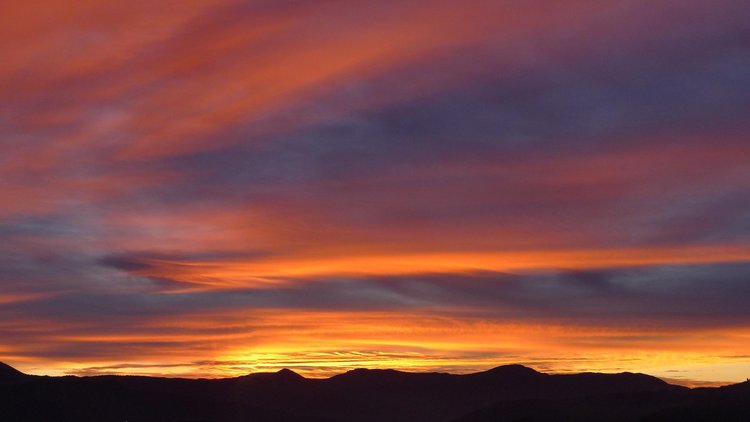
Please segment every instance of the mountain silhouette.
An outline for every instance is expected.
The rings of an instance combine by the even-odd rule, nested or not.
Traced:
[[[744,383],[726,387],[690,389],[669,384],[655,377],[634,373],[606,374],[590,373],[558,375],[545,374],[520,365],[508,365],[473,374],[415,373],[378,369],[357,369],[325,379],[308,379],[288,369],[272,373],[258,373],[227,379],[187,379],[132,376],[48,377],[26,375],[5,364],[0,364],[0,419],[7,422],[64,421],[124,421],[307,422],[384,421],[402,422],[567,421],[675,421],[679,420],[746,421],[750,404],[750,383]]]
[[[6,364],[0,361],[0,384],[7,383],[13,383],[21,381],[29,377],[29,376]]]

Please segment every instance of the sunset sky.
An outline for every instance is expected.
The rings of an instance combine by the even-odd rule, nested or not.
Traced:
[[[2,1],[0,16],[0,360],[32,374],[139,374],[219,378],[288,367],[309,377],[326,376],[359,367],[464,373],[516,362],[547,372],[643,372],[693,386],[750,378],[750,3],[746,0],[346,0]]]

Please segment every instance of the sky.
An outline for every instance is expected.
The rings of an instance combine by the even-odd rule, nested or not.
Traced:
[[[745,0],[345,0],[190,0],[170,1],[3,1],[0,17],[0,360],[32,374],[138,374],[217,378],[287,368],[319,378],[360,367],[465,373],[514,362],[552,373],[641,371],[690,386],[745,381],[750,372],[750,4]]]

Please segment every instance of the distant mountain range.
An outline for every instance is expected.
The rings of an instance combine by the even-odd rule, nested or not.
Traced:
[[[274,373],[261,373],[226,379],[181,379],[132,376],[54,377],[26,375],[0,362],[0,420],[4,422],[114,421],[143,422],[213,421],[218,422],[458,422],[537,421],[750,421],[750,382],[723,387],[690,389],[669,384],[652,376],[631,373],[611,374],[586,373],[567,375],[549,375],[518,365],[502,366],[485,372],[463,375],[440,373],[410,373],[393,370],[374,370],[358,369],[326,379],[307,379],[287,369]]]

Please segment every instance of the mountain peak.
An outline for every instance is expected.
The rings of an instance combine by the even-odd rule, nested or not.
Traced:
[[[303,376],[287,368],[284,368],[276,372],[258,372],[239,377],[239,379],[278,383],[279,382],[286,383],[305,379]]]
[[[285,379],[300,379],[304,378],[303,376],[290,369],[286,368],[284,368],[276,372],[277,375]]]
[[[27,376],[27,375],[19,371],[13,367],[0,361],[0,382],[15,381],[23,378]]]
[[[485,374],[513,376],[532,376],[541,375],[541,373],[531,368],[518,364],[511,364],[509,365],[502,365],[480,373],[481,374]]]

